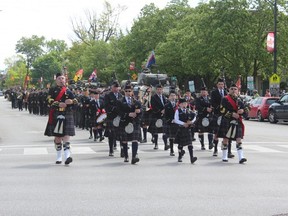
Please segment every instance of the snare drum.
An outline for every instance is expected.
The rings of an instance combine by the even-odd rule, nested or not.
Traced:
[[[97,118],[96,123],[98,123],[99,124],[104,122],[107,117],[107,115],[108,114],[104,113],[102,114]]]

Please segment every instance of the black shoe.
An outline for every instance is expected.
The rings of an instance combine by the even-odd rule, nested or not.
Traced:
[[[97,141],[97,138],[94,138],[94,141]]]
[[[132,158],[131,163],[131,164],[135,164],[140,161],[140,159],[135,157],[136,158]]]
[[[218,155],[218,151],[214,151],[213,154],[213,156],[217,157]]]
[[[190,160],[192,164],[197,161],[197,157],[191,157]]]
[[[65,162],[65,165],[68,165],[74,160],[70,157],[68,157]]]
[[[141,143],[146,143],[147,141],[147,139],[144,139],[139,142]]]
[[[175,156],[174,152],[170,152],[170,156]]]
[[[94,136],[90,136],[89,139],[92,139],[93,137]]]
[[[222,159],[222,162],[228,162],[228,160],[224,159]]]
[[[214,149],[214,144],[213,143],[209,143],[209,149],[210,151],[213,147]]]
[[[201,150],[205,150],[207,149],[203,146],[202,145]]]
[[[158,150],[158,145],[155,145],[154,150]]]
[[[234,158],[235,155],[231,154],[233,153],[228,153],[228,158]]]
[[[178,157],[178,162],[182,162],[182,157]]]
[[[114,157],[114,153],[113,152],[111,153],[110,151],[109,156]]]
[[[242,163],[247,162],[247,159],[246,158],[242,158],[239,162],[240,164],[244,164]]]
[[[102,136],[100,137],[100,141],[102,141],[106,138],[103,136]]]
[[[129,162],[129,158],[127,156],[124,160],[124,162]]]
[[[164,148],[165,151],[171,148],[169,147],[171,146],[166,145]]]
[[[56,164],[61,164],[63,162],[61,161],[56,161]]]

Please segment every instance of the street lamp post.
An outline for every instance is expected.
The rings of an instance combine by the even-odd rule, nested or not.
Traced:
[[[277,0],[274,0],[274,54],[273,52],[274,56],[274,73],[277,73]]]

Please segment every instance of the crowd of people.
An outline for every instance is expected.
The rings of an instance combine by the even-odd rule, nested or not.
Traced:
[[[190,162],[195,163],[198,158],[194,155],[193,144],[197,132],[203,152],[207,147],[213,151],[213,156],[217,158],[219,149],[218,144],[221,137],[222,162],[226,162],[234,156],[231,150],[231,142],[236,140],[236,145],[239,163],[243,165],[247,160],[243,155],[242,142],[244,135],[244,125],[241,117],[248,111],[240,97],[236,84],[224,89],[224,80],[218,79],[215,87],[210,93],[206,87],[201,88],[200,95],[197,97],[188,90],[181,96],[173,88],[168,95],[163,95],[163,88],[160,84],[155,87],[154,93],[151,86],[146,86],[144,92],[135,92],[130,82],[121,88],[118,82],[114,81],[109,88],[103,90],[95,87],[69,89],[66,85],[65,76],[59,72],[56,76],[56,85],[47,90],[17,91],[12,89],[9,94],[13,109],[19,107],[19,111],[28,110],[31,114],[48,116],[48,120],[45,135],[54,137],[55,148],[57,153],[56,164],[62,164],[62,152],[64,152],[65,164],[69,164],[73,161],[70,149],[70,136],[74,136],[76,127],[87,130],[87,138],[97,141],[108,140],[108,155],[112,158],[119,142],[120,154],[126,163],[130,161],[128,153],[128,143],[131,142],[132,153],[131,158],[131,164],[139,163],[138,144],[147,142],[147,133],[151,133],[153,148],[157,151],[160,135],[164,143],[164,150],[169,151],[171,157],[175,156],[175,145],[177,145],[178,153],[178,162],[182,162],[185,154],[185,146],[188,150]],[[207,142],[205,138],[207,133]]]

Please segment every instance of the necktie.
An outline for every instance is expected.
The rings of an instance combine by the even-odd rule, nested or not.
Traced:
[[[164,105],[163,99],[162,95],[159,95],[159,97],[161,101],[162,105]]]
[[[99,108],[100,107],[99,100],[97,100],[97,104]]]
[[[132,98],[128,97],[128,104],[130,107],[131,103],[131,99]]]
[[[220,93],[221,97],[225,97],[224,96],[223,90],[220,90]]]
[[[118,93],[114,93],[114,94],[116,97],[117,100],[118,98]]]

